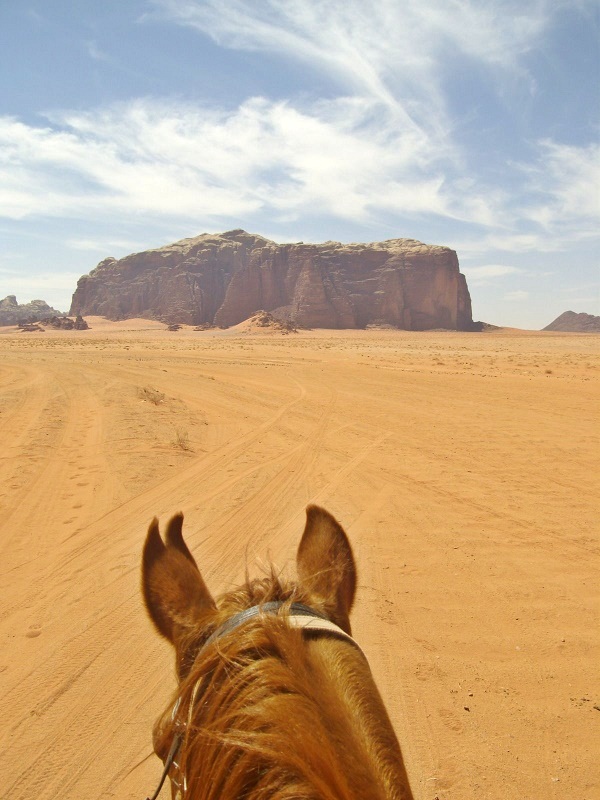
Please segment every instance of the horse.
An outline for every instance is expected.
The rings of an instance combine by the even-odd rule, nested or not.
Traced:
[[[260,578],[247,578],[244,584],[214,600],[183,537],[183,513],[169,520],[163,542],[156,517],[149,526],[142,557],[142,593],[147,611],[157,631],[174,646],[178,687],[173,700],[154,725],[152,745],[165,766],[161,782],[151,800],[156,799],[168,774],[173,800],[414,800],[400,746],[362,650],[353,639],[349,617],[356,591],[356,566],[350,542],[340,523],[324,509],[312,504],[306,508],[306,523],[296,555],[297,581],[284,580],[271,565]]]

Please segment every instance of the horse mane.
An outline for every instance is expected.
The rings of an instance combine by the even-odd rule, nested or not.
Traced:
[[[181,698],[180,713],[188,728],[177,761],[192,788],[193,800],[215,800],[227,798],[242,800],[337,800],[368,797],[372,800],[389,797],[380,783],[382,774],[394,770],[387,755],[379,756],[372,736],[364,736],[364,727],[372,733],[378,730],[376,713],[370,713],[362,679],[367,666],[361,654],[350,645],[340,651],[338,642],[325,644],[326,655],[310,649],[301,631],[292,628],[277,614],[253,619],[203,650],[201,645],[226,620],[239,611],[268,601],[308,602],[299,586],[282,582],[271,567],[270,576],[247,582],[237,590],[223,595],[217,602],[217,610],[207,611],[206,624],[200,619],[198,629],[188,633],[181,647],[187,662],[181,666],[182,680],[176,696]],[[155,751],[163,758],[169,748],[173,733],[172,704],[154,726]],[[343,694],[351,701],[340,702],[340,682]],[[357,710],[349,719],[348,706]],[[387,739],[380,750],[390,747]],[[312,598],[312,607],[320,610]]]

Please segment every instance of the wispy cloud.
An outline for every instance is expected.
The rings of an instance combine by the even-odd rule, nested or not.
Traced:
[[[492,190],[460,172],[450,156],[402,126],[377,103],[356,97],[317,102],[305,107],[254,97],[232,111],[146,99],[101,109],[54,115],[45,127],[28,125],[11,117],[0,118],[0,216],[18,220],[34,216],[85,218],[113,217],[126,212],[135,216],[202,219],[217,225],[223,220],[248,219],[267,213],[271,219],[291,221],[318,214],[361,223],[374,223],[381,213],[415,219],[431,215],[480,228],[477,238],[464,243],[464,252],[557,250],[569,239],[594,233],[596,150],[543,142],[539,163],[514,166],[514,180],[527,184],[527,200],[519,200],[498,189]]]
[[[79,10],[59,19],[72,47],[54,36],[51,62],[39,37],[57,23],[57,15],[25,5],[14,17],[12,31],[28,69],[15,71],[7,98],[12,109],[22,109],[22,118],[0,117],[0,216],[7,239],[0,266],[34,268],[34,284],[39,287],[43,268],[89,269],[93,254],[117,256],[202,231],[242,226],[278,239],[418,237],[456,247],[468,279],[483,302],[502,302],[518,316],[540,296],[531,287],[549,269],[557,271],[551,283],[559,293],[593,275],[593,238],[598,236],[600,148],[595,144],[592,67],[597,56],[591,31],[597,0],[320,0],[144,0],[146,30],[132,29],[131,11]],[[57,94],[26,82],[50,65],[63,75],[76,64],[81,71]],[[119,53],[136,51],[146,65],[160,40],[161,56],[143,75],[116,55],[105,34],[118,23]],[[211,56],[219,81],[196,77]],[[85,97],[104,97],[105,106],[84,108]],[[531,289],[530,304],[513,292],[527,289]],[[159,85],[163,97],[145,95]],[[174,25],[187,26],[188,36],[176,31]],[[115,83],[115,69],[127,79]],[[50,88],[60,85],[48,74]]]
[[[96,42],[92,40],[85,42],[85,44],[88,54],[94,61],[98,61],[106,63],[112,63],[112,60],[110,56],[100,48]]]
[[[26,16],[36,24],[41,25],[46,22],[45,18],[35,9],[29,6],[26,11]]]
[[[581,222],[600,223],[600,145],[594,144],[584,147],[562,144],[549,140],[544,140],[539,143],[540,153],[538,163],[522,167],[531,182],[531,191],[538,196],[525,214],[549,233],[559,231],[564,234],[572,233],[576,238],[581,235]]]
[[[69,239],[64,243],[70,248],[77,251],[85,251],[106,254],[106,253],[116,251],[121,252],[125,251],[132,252],[143,249],[145,245],[142,241],[126,240],[118,240],[107,238],[105,239]]]
[[[535,92],[535,77],[529,73],[529,56],[563,11],[590,11],[597,0],[538,0],[525,5],[517,0],[481,2],[477,0],[375,0],[367,5],[361,0],[244,0],[153,0],[154,7],[167,19],[198,30],[226,48],[272,54],[309,65],[337,84],[340,93],[366,109],[362,124],[369,137],[381,123],[388,134],[388,147],[384,147],[383,134],[375,135],[378,153],[388,153],[400,143],[419,169],[405,170],[399,180],[384,180],[380,187],[380,208],[403,213],[413,198],[413,213],[427,212],[485,227],[471,244],[475,250],[500,249],[508,252],[560,250],[569,242],[592,236],[600,163],[597,148],[575,147],[548,139],[530,143],[534,154],[529,164],[508,164],[510,191],[491,186],[480,171],[470,167],[470,154],[460,144],[460,124],[449,104],[449,80],[458,60],[490,83],[490,92],[503,95],[503,85],[527,84]],[[366,207],[357,190],[348,192],[348,207],[354,209]],[[343,166],[334,156],[323,176],[328,181]],[[334,181],[331,186],[347,191],[347,184]],[[363,147],[353,150],[362,156]]]
[[[276,227],[319,216],[376,227],[380,220],[444,220],[461,252],[487,262],[471,273],[473,281],[487,282],[515,272],[515,267],[498,265],[503,253],[552,252],[597,233],[600,148],[569,145],[547,139],[529,144],[536,150],[529,163],[508,163],[502,179],[491,185],[484,170],[473,168],[448,107],[448,64],[458,57],[469,60],[469,66],[500,81],[503,76],[527,76],[525,58],[568,0],[481,2],[477,0],[375,0],[367,5],[359,0],[154,0],[157,14],[196,29],[228,48],[267,52],[306,63],[323,72],[338,86],[340,96],[324,100],[297,96],[284,102],[257,96],[229,109],[148,98],[81,112],[53,114],[38,127],[10,117],[0,117],[0,216],[15,220],[44,217],[113,220],[127,215],[136,221],[164,218],[217,227],[235,220]],[[108,57],[93,40],[87,43],[89,57],[101,61]],[[96,249],[92,240],[72,238],[70,248]]]
[[[522,273],[522,270],[513,266],[494,264],[473,266],[463,266],[462,270],[468,278],[470,285],[474,286],[483,285],[487,285],[507,276]]]
[[[504,298],[508,301],[521,302],[525,301],[529,299],[529,292],[522,290],[516,290],[505,293]]]
[[[0,299],[9,294],[16,295],[18,302],[23,303],[36,299],[43,299],[55,308],[62,310],[66,309],[68,305],[66,298],[70,296],[81,274],[76,272],[44,271],[23,272],[0,267]]]
[[[458,54],[495,70],[524,71],[521,60],[544,30],[553,12],[562,4],[548,0],[539,0],[526,6],[513,0],[502,3],[482,3],[477,0],[404,0],[375,0],[367,5],[361,0],[324,0],[318,3],[303,0],[154,0],[154,5],[173,21],[199,29],[221,45],[235,49],[270,51],[288,58],[309,63],[312,69],[320,69],[338,81],[343,90],[373,99],[386,105],[408,124],[440,135],[448,126],[442,85],[445,75],[444,63]]]
[[[370,101],[357,98],[321,101],[306,109],[254,97],[232,112],[146,100],[94,111],[55,116],[47,127],[34,127],[10,118],[0,118],[0,178],[0,214],[16,219],[32,215],[68,215],[89,217],[93,213],[128,211],[134,213],[216,218],[248,216],[265,208],[290,220],[303,214],[328,213],[344,219],[364,220],[381,211],[414,215],[429,213],[484,223],[494,215],[486,195],[455,189],[444,169],[443,156],[414,134],[397,126],[391,117],[377,113]]]
[[[74,282],[80,277],[80,273],[72,272],[46,271],[40,271],[23,276],[22,271],[17,271],[13,269],[0,267],[0,279],[10,279],[11,283],[17,288],[30,287],[34,285],[46,286],[54,288],[67,288],[72,286]]]

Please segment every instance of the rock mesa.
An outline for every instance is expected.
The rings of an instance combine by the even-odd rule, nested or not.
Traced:
[[[328,328],[359,328],[381,324],[408,330],[447,329],[470,330],[472,325],[471,302],[465,278],[460,272],[456,252],[446,247],[429,245],[410,239],[395,239],[372,243],[344,244],[330,241],[320,244],[279,244],[239,229],[220,234],[206,234],[120,259],[106,258],[89,274],[79,279],[69,314],[101,315],[114,320],[136,317],[150,317],[174,323],[228,327],[242,322],[261,309],[297,326]]]

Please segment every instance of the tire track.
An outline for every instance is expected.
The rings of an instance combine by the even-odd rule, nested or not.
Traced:
[[[575,581],[590,575],[588,549],[573,550],[569,541],[545,536],[543,524],[530,525],[524,512],[501,503],[503,489],[494,473],[514,444],[498,438],[524,406],[512,398],[489,432],[487,414],[473,415],[458,382],[440,383],[438,376],[383,381],[368,365],[356,366],[345,339],[324,358],[304,359],[302,348],[286,351],[287,361],[267,357],[274,349],[265,339],[240,356],[232,339],[205,359],[202,347],[154,338],[141,343],[114,339],[106,353],[82,341],[76,349],[62,342],[43,352],[32,349],[9,353],[11,362],[26,365],[10,388],[0,367],[0,403],[9,391],[18,465],[26,463],[25,452],[50,411],[57,414],[56,451],[45,447],[19,509],[9,503],[10,529],[5,523],[2,608],[10,613],[0,624],[0,688],[4,721],[0,754],[0,797],[22,800],[138,799],[157,784],[159,762],[150,756],[152,725],[173,687],[171,654],[145,621],[138,591],[139,557],[146,524],[155,513],[164,518],[183,507],[193,549],[214,589],[229,584],[243,568],[244,552],[286,554],[297,547],[307,501],[321,502],[337,512],[349,531],[358,557],[360,589],[353,622],[355,634],[368,654],[423,800],[468,800],[534,797],[534,784],[556,800],[572,789],[566,781],[548,783],[555,767],[551,748],[576,756],[571,771],[594,767],[579,744],[557,747],[551,708],[570,669],[590,669],[583,639],[574,657],[570,640],[558,656],[549,630],[567,625],[583,600]],[[199,410],[209,408],[214,431],[209,452],[193,455],[175,475],[164,469],[132,496],[111,474],[105,397],[112,391],[112,408],[121,408],[117,392],[150,381]],[[517,738],[533,740],[518,765],[496,730],[495,721],[507,713]],[[478,476],[466,477],[479,437],[494,437]],[[488,410],[496,396],[471,378],[468,389]],[[521,503],[544,496],[536,481],[545,476],[533,470]],[[582,469],[559,475],[571,497]],[[523,459],[506,476],[527,477],[530,469]],[[532,444],[544,424],[529,413],[523,419],[539,427],[527,435]],[[15,537],[32,543],[16,554],[8,541]],[[586,735],[568,719],[559,730]],[[563,595],[565,564],[573,597]],[[494,623],[498,622],[511,640],[502,642]],[[552,404],[536,400],[541,415]],[[557,683],[547,681],[549,669],[556,670]],[[453,426],[439,413],[441,400]],[[515,621],[525,608],[530,618]]]
[[[355,550],[359,572],[358,596],[353,621],[354,634],[368,655],[376,680],[395,725],[413,790],[417,796],[433,800],[437,792],[448,791],[456,792],[453,796],[462,800],[470,800],[464,789],[466,780],[463,758],[449,750],[447,737],[441,741],[430,719],[433,711],[431,698],[426,692],[418,667],[424,651],[410,622],[409,614],[403,610],[405,603],[410,610],[411,600],[390,585],[390,566],[398,557],[398,545],[388,538],[378,544],[376,539],[369,537],[369,550],[362,546],[363,531],[377,528],[379,515],[392,504],[398,491],[392,483],[385,484],[347,529]],[[432,647],[425,662],[427,668],[436,663],[436,648]],[[374,627],[373,616],[381,623]]]

